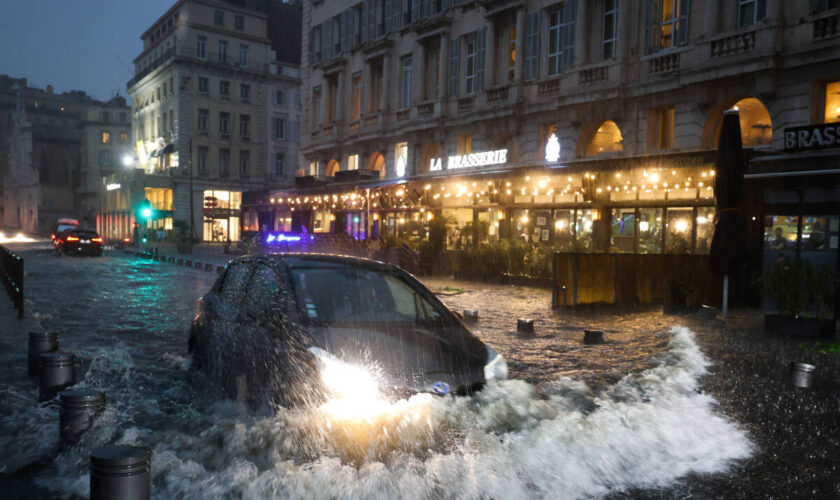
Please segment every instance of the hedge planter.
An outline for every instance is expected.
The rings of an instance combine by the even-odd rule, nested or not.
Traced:
[[[787,335],[799,337],[809,337],[813,338],[834,336],[834,324],[833,320],[790,316],[778,314],[765,315],[765,332],[773,334]]]

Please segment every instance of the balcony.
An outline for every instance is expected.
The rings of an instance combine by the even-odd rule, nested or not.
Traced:
[[[397,121],[401,121],[408,120],[410,116],[410,108],[408,109],[402,109],[397,111],[396,113],[396,117]]]
[[[648,68],[650,74],[659,74],[672,72],[678,70],[680,65],[680,52],[672,52],[648,59]]]
[[[458,99],[458,111],[467,111],[472,109],[474,105],[474,96],[469,96]]]
[[[710,42],[710,57],[715,58],[726,57],[752,51],[755,47],[756,33],[754,30],[728,36],[724,38],[717,39]]]
[[[127,82],[127,87],[130,88],[146,76],[175,55],[174,47],[167,50],[142,70],[135,73],[135,76]]]
[[[417,116],[425,116],[430,115],[434,113],[434,106],[435,108],[434,102],[425,102],[417,104]]]
[[[510,85],[505,85],[500,87],[490,88],[486,90],[486,99],[488,103],[494,103],[507,101],[510,87]]]
[[[579,73],[579,86],[586,86],[608,81],[609,77],[609,65],[601,66],[582,69]]]
[[[813,26],[813,31],[812,40],[815,42],[835,37],[840,35],[840,14],[834,14],[834,15],[814,20],[812,24]]]
[[[377,112],[377,113],[369,115],[363,116],[363,124],[365,128],[371,128],[379,126],[381,113]]]
[[[554,79],[540,81],[538,84],[538,95],[546,95],[555,93],[560,91],[560,78],[552,78]]]

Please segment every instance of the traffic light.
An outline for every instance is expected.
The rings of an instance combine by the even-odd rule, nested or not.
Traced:
[[[153,219],[154,211],[149,200],[146,199],[139,203],[136,211],[137,219],[147,222]]]

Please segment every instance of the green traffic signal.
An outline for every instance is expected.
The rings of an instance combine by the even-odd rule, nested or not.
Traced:
[[[152,211],[150,208],[146,207],[141,210],[141,216],[145,219],[149,220],[152,216]]]

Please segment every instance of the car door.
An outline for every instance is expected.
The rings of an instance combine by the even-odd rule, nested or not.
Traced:
[[[208,373],[223,384],[226,392],[230,393],[234,390],[231,372],[242,364],[239,358],[243,355],[238,347],[237,326],[241,304],[247,295],[247,280],[252,271],[252,265],[247,262],[238,262],[228,266],[216,293],[211,294],[206,297],[205,306],[208,316],[206,346],[206,363]]]

